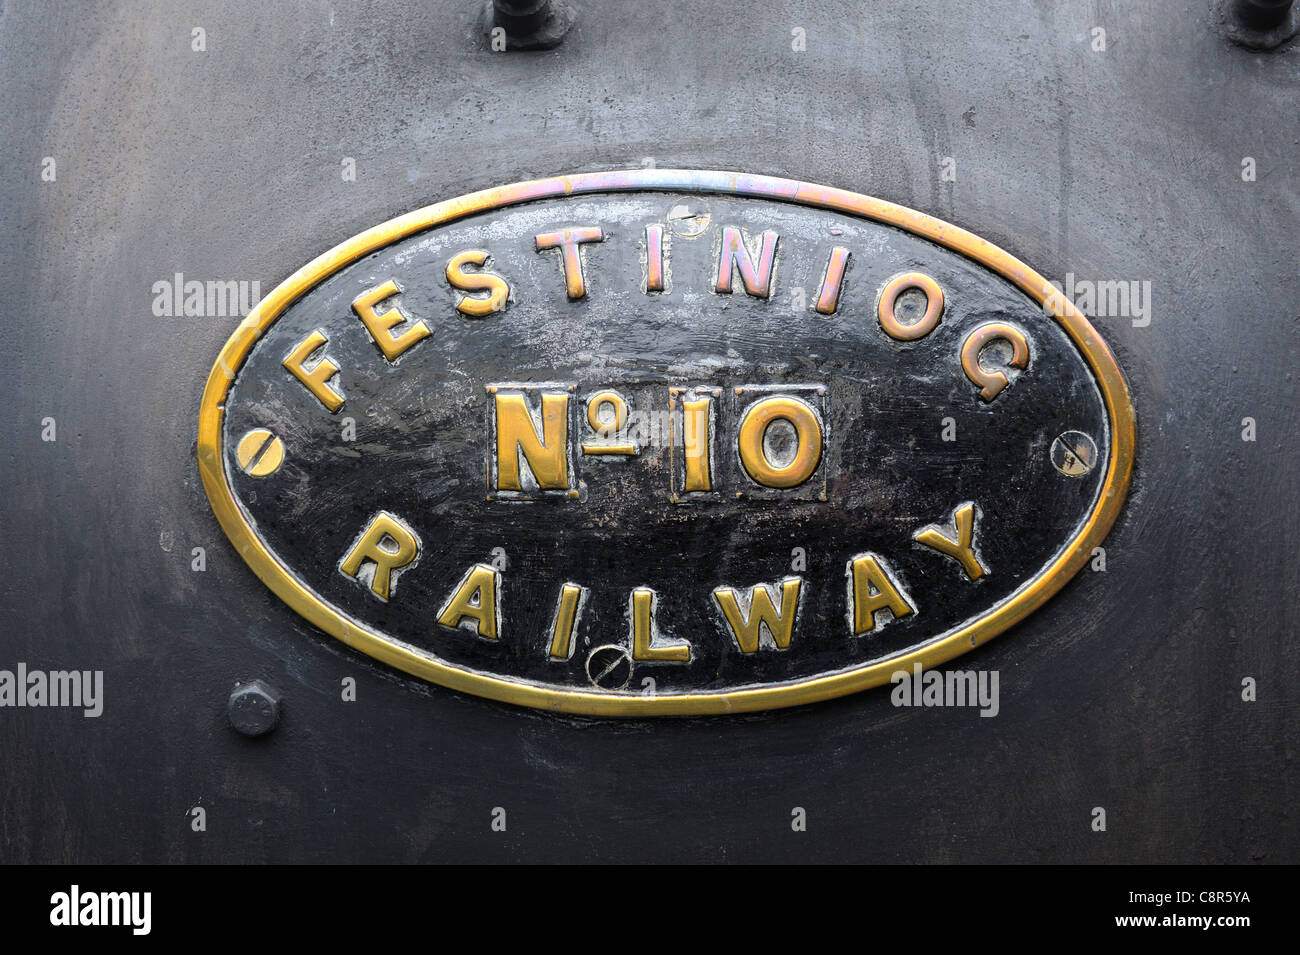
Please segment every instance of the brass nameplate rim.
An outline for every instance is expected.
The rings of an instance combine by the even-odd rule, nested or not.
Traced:
[[[906,207],[849,191],[788,179],[720,171],[640,169],[575,174],[509,184],[436,203],[391,219],[346,240],[293,273],[258,304],[225,343],[207,379],[200,406],[197,448],[200,477],[218,523],[247,563],[271,590],[301,616],[352,648],[422,679],[483,697],[546,710],[591,715],[628,717],[738,713],[811,703],[885,684],[898,670],[937,666],[985,643],[1038,609],[1081,569],[1118,519],[1131,479],[1136,443],[1136,416],[1128,386],[1110,348],[1068,297],[1054,294],[1045,277],[1000,248],[956,226]],[[278,561],[255,532],[237,502],[226,473],[222,437],[226,396],[258,339],[300,297],[349,264],[408,236],[491,210],[553,198],[639,191],[683,192],[782,201],[846,214],[892,226],[961,254],[1011,282],[1058,323],[1088,364],[1106,406],[1110,449],[1107,472],[1094,506],[1052,561],[1005,600],[951,632],[910,651],[850,669],[768,686],[738,688],[719,692],[637,695],[572,690],[475,672],[444,663],[376,631],[327,604]]]

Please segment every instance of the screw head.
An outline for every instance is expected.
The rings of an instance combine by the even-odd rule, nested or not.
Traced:
[[[228,717],[233,728],[245,736],[256,737],[270,732],[278,722],[280,707],[280,693],[259,679],[236,685],[228,700]]]
[[[282,440],[266,428],[257,428],[246,433],[240,440],[236,449],[236,457],[241,470],[254,477],[266,477],[278,470],[285,458],[285,448]]]
[[[589,679],[593,685],[605,689],[619,690],[626,686],[631,676],[632,663],[630,655],[625,648],[615,645],[605,645],[593,649],[586,660],[586,668]]]
[[[1089,435],[1078,431],[1067,431],[1056,438],[1050,450],[1051,461],[1059,472],[1070,477],[1082,477],[1092,470],[1097,462],[1098,450],[1094,441]]]
[[[678,235],[687,238],[692,238],[703,234],[709,226],[711,221],[711,214],[707,206],[697,201],[691,204],[679,204],[672,207],[667,214],[668,225],[671,230]]]

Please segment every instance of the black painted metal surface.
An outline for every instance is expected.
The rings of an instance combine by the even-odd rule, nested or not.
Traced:
[[[477,4],[378,3],[365,8],[115,4],[61,10],[6,3],[0,22],[6,160],[2,288],[10,356],[3,385],[4,534],[2,667],[104,670],[104,715],[91,719],[72,709],[0,709],[0,857],[7,861],[518,860],[1296,861],[1296,483],[1285,447],[1296,426],[1297,315],[1295,145],[1296,48],[1254,53],[1226,40],[1222,10],[1192,2],[1100,11],[979,2],[919,18],[914,4],[817,4],[795,11],[694,4],[675,10],[583,7],[563,44],[549,53],[490,53]],[[893,708],[886,688],[796,710],[736,718],[618,722],[549,716],[428,686],[351,652],[300,620],[255,578],[221,534],[199,486],[192,449],[201,383],[238,317],[155,315],[155,283],[175,278],[275,283],[324,249],[372,224],[430,201],[533,176],[646,165],[736,169],[838,185],[921,209],[985,236],[1055,279],[1150,281],[1150,314],[1093,317],[1126,371],[1141,421],[1135,487],[1107,546],[1107,572],[1085,572],[1031,619],[956,665],[1001,673],[1001,711]],[[225,708],[234,683],[261,678],[283,693],[279,728],[255,741],[231,731]],[[792,808],[807,810],[807,832],[791,831]],[[506,832],[490,829],[493,807],[508,811]],[[1245,677],[1258,681],[1258,702],[1241,700]],[[1107,831],[1093,831],[1094,807],[1107,809]],[[191,809],[206,809],[206,831],[193,831]]]

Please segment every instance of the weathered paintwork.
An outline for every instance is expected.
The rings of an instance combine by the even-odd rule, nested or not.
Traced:
[[[6,666],[103,668],[105,711],[0,710],[0,857],[7,861],[750,860],[1255,862],[1297,860],[1297,583],[1293,550],[1300,533],[1291,442],[1297,431],[1295,108],[1296,48],[1254,53],[1225,39],[1217,6],[1195,0],[1106,6],[976,2],[926,10],[901,2],[784,5],[584,3],[565,44],[548,54],[490,54],[476,2],[244,3],[5,4],[0,23],[4,233],[0,249],[6,359],[0,389],[4,546],[0,550],[0,641]],[[266,292],[324,249],[408,209],[504,183],[583,170],[642,168],[729,168],[818,182],[892,200],[974,231],[1054,279],[1151,281],[1150,324],[1110,315],[1093,318],[1124,369],[1142,417],[1133,489],[1107,544],[1107,572],[1084,571],[1037,614],[957,665],[1001,672],[1001,713],[892,707],[888,690],[740,718],[621,721],[552,716],[430,686],[323,637],[266,589],[225,539],[200,485],[193,434],[205,377],[240,318],[155,316],[153,283],[173,278],[259,281]],[[255,741],[230,730],[225,705],[235,682],[262,678],[285,695],[279,727]],[[488,828],[495,806],[510,810],[507,833]],[[1259,702],[1241,702],[1242,678],[1258,679]],[[792,807],[807,809],[807,832],[790,831]],[[44,156],[57,158],[57,182],[40,180]],[[191,830],[193,806],[207,808],[207,832]],[[44,417],[58,420],[58,441],[40,440]],[[1107,808],[1108,832],[1093,832],[1090,812]],[[190,49],[195,26],[206,28],[207,52]],[[1243,417],[1258,422],[1257,441],[1242,442]],[[206,548],[206,572],[192,571],[193,547]],[[342,680],[356,681],[356,703],[342,702]],[[1243,157],[1255,160],[1257,179],[1242,181]]]

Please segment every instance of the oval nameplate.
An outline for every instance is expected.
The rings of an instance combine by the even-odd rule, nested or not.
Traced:
[[[1085,564],[1116,518],[1128,484],[1135,443],[1134,409],[1114,356],[1080,312],[1026,264],[959,228],[877,198],[761,175],[654,169],[586,174],[515,184],[435,204],[360,233],[296,272],[258,304],[222,350],[203,393],[198,445],[202,481],[221,525],[251,568],[295,611],[351,647],[429,681],[495,699],[566,712],[628,716],[734,712],[811,702],[887,682],[896,671],[942,663],[991,638],[1035,610]]]

